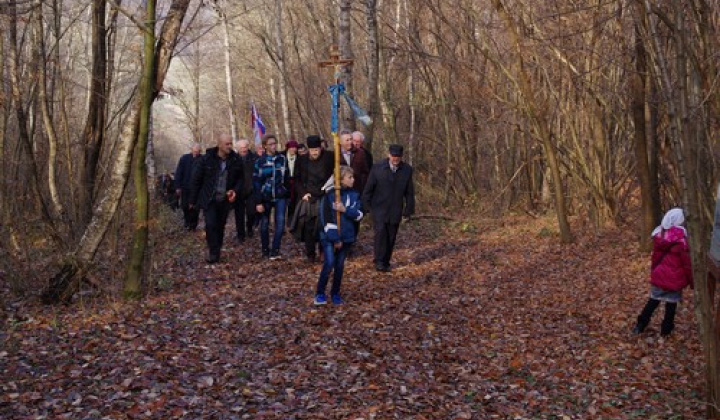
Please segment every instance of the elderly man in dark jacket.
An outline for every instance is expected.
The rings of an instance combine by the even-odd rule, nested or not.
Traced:
[[[191,146],[191,152],[183,155],[179,160],[175,173],[174,179],[176,196],[180,199],[181,207],[183,211],[185,229],[192,231],[196,229],[199,217],[199,211],[195,208],[190,208],[190,194],[192,173],[193,167],[195,162],[200,159],[201,147],[196,143]]]
[[[217,147],[208,149],[206,153],[194,167],[193,172],[190,199],[194,207],[203,209],[205,221],[206,239],[209,251],[206,260],[209,264],[213,264],[219,262],[227,216],[237,196],[243,192],[243,169],[240,157],[233,149],[233,141],[229,135],[220,135]]]
[[[240,139],[237,143],[237,152],[240,158],[243,169],[243,181],[244,185],[242,193],[238,192],[238,197],[235,203],[235,217],[237,237],[238,242],[243,242],[246,237],[252,237],[255,217],[255,203],[252,199],[253,188],[252,181],[254,166],[257,156],[254,152],[250,150],[250,145],[248,139]]]
[[[308,213],[305,218],[301,237],[305,244],[307,260],[311,263],[316,260],[317,232],[316,226],[317,222],[317,203],[325,194],[322,188],[333,173],[334,163],[332,156],[321,147],[321,138],[316,135],[307,137],[308,154],[301,156],[298,161],[298,168],[296,172],[295,189],[299,201],[307,203]]]
[[[413,170],[411,166],[402,161],[403,147],[399,145],[390,145],[388,158],[373,166],[363,193],[363,208],[372,215],[374,232],[374,260],[376,271],[390,272],[390,262],[397,234],[402,217],[408,218],[414,214],[415,200],[414,193]]]

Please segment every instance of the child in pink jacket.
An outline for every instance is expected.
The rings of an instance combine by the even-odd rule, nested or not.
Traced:
[[[674,320],[677,304],[682,298],[682,290],[688,285],[693,286],[692,270],[686,231],[683,226],[684,220],[683,210],[679,208],[673,208],[666,213],[661,224],[652,232],[653,244],[653,250],[651,259],[650,288],[650,297],[638,318],[637,323],[633,329],[634,334],[641,334],[648,325],[655,310],[661,302],[665,302],[665,312],[661,327],[661,336],[668,336],[674,328]]]

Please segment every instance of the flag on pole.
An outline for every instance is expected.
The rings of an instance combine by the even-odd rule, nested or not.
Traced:
[[[261,146],[261,140],[265,133],[265,127],[253,102],[251,105],[251,126],[253,133],[254,142],[256,150],[260,150]]]
[[[342,94],[348,105],[351,109],[355,117],[366,127],[372,124],[372,119],[362,107],[350,97],[344,90],[341,94]]]

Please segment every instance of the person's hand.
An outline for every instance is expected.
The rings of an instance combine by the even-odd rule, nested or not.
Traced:
[[[263,213],[265,209],[264,210],[264,206],[262,204],[258,204],[257,206],[256,204],[256,209],[257,213]]]
[[[332,208],[336,211],[343,213],[346,211],[346,208],[343,203],[340,202],[340,203],[333,202],[332,204]]]
[[[232,203],[234,202],[236,198],[236,194],[234,190],[228,190],[226,194],[227,197],[229,202]]]
[[[407,215],[403,216],[404,223],[405,221],[406,223],[411,221],[412,215]]]
[[[302,200],[307,202],[311,198],[311,194],[310,193],[306,193],[302,198]]]
[[[342,248],[343,244],[343,242],[339,241],[340,242],[335,242],[334,245],[333,244],[335,250],[340,250]]]
[[[182,190],[180,189],[176,189],[176,196],[180,197],[182,192]]]
[[[195,208],[195,204],[190,203],[189,205],[188,203],[188,207],[191,211],[192,210]]]

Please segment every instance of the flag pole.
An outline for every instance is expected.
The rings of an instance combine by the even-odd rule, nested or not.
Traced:
[[[340,167],[340,160],[341,156],[340,145],[340,139],[338,133],[338,119],[339,99],[344,87],[342,83],[341,78],[344,67],[352,65],[353,59],[344,59],[340,58],[338,45],[330,45],[330,59],[319,62],[319,67],[324,68],[331,67],[334,71],[333,77],[335,82],[330,88],[332,99],[331,126],[331,133],[333,138],[334,150],[334,172],[335,204],[341,203],[340,190],[341,190]],[[341,230],[341,213],[336,210],[336,222],[339,233]]]

